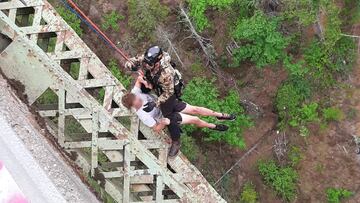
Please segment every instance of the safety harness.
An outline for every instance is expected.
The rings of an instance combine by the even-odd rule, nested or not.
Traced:
[[[153,89],[157,95],[158,96],[160,96],[163,92],[163,88],[159,81],[159,79],[163,70],[162,68],[153,76],[151,76],[151,73],[148,69],[145,73],[145,79],[150,82],[153,86]],[[172,62],[171,61],[171,66],[173,67],[175,72],[174,79],[174,93],[175,95],[179,100],[182,95],[184,87],[184,81],[183,81],[181,73],[175,68],[176,66],[176,64]]]

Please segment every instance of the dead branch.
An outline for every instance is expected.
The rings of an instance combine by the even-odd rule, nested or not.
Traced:
[[[210,39],[200,36],[196,30],[190,18],[184,8],[180,5],[180,13],[183,18],[182,22],[186,22],[185,23],[189,30],[191,34],[188,38],[192,38],[196,40],[200,46],[207,60],[207,64],[211,65],[210,66],[211,71],[215,74],[222,80],[228,83],[229,85],[229,82],[239,94],[240,95],[242,95],[238,86],[237,82],[231,75],[221,71],[215,59],[216,53],[215,55],[215,50],[212,44]],[[249,111],[255,112],[253,114],[257,117],[261,114],[262,110],[255,104],[247,99],[241,98],[240,101],[245,108]],[[238,49],[239,45],[234,41]]]
[[[274,152],[277,158],[280,163],[284,160],[284,158],[286,155],[287,151],[287,147],[288,141],[287,141],[285,133],[280,134],[282,135],[278,135],[273,146]]]
[[[199,44],[204,53],[207,60],[207,63],[210,64],[210,68],[213,73],[218,73],[219,69],[219,67],[215,60],[215,52],[214,48],[211,43],[211,40],[203,37],[199,35],[185,10],[181,5],[180,7],[180,13],[183,18],[183,20],[186,24],[188,28],[191,33],[191,38],[195,39]]]
[[[342,33],[340,35],[348,37],[357,38],[359,38],[360,40],[360,36],[355,35],[351,35]]]
[[[183,63],[181,59],[181,58],[178,53],[177,49],[173,43],[172,44],[173,35],[172,35],[166,31],[160,26],[159,25],[156,29],[156,33],[158,37],[158,38],[161,42],[163,44],[166,46],[167,46],[169,54],[173,54],[176,56],[177,60],[185,70],[186,68]]]

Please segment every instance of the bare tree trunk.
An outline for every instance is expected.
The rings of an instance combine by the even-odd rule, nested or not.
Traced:
[[[156,29],[156,33],[158,37],[158,38],[162,44],[168,48],[168,51],[170,55],[173,54],[176,56],[178,62],[181,64],[182,68],[186,69],[186,68],[179,55],[177,49],[174,44],[173,44],[171,40],[173,37],[171,34],[166,31],[160,26],[159,25]]]
[[[203,37],[198,34],[187,13],[183,7],[181,5],[180,7],[180,13],[184,20],[191,34],[188,38],[194,38],[199,44],[204,53],[207,60],[207,63],[210,64],[210,68],[213,73],[217,74],[219,71],[219,67],[215,60],[215,52],[214,48],[210,42],[212,41]]]

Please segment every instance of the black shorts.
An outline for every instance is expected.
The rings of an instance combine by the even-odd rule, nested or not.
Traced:
[[[170,121],[170,123],[168,127],[170,134],[171,137],[173,141],[178,141],[181,135],[181,130],[180,125],[182,121],[182,118],[179,112],[183,111],[186,107],[186,103],[179,100],[177,98],[174,94],[164,103],[160,105],[160,108],[164,117],[168,118]]]
[[[177,112],[177,113],[183,111],[186,107],[187,104],[185,102],[178,100],[176,96],[174,95],[170,97],[166,102],[161,104],[160,107],[162,113],[164,117],[168,118],[170,115]]]

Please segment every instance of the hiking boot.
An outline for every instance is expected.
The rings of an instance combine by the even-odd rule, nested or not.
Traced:
[[[227,131],[229,127],[225,125],[221,124],[216,124],[215,128],[211,128],[212,130],[221,131]]]
[[[215,117],[219,120],[225,120],[234,121],[236,119],[236,115],[234,114],[221,114],[223,115],[219,117]]]
[[[168,156],[171,157],[176,157],[174,156],[178,155],[181,145],[180,141],[173,141],[171,146],[169,152]]]

